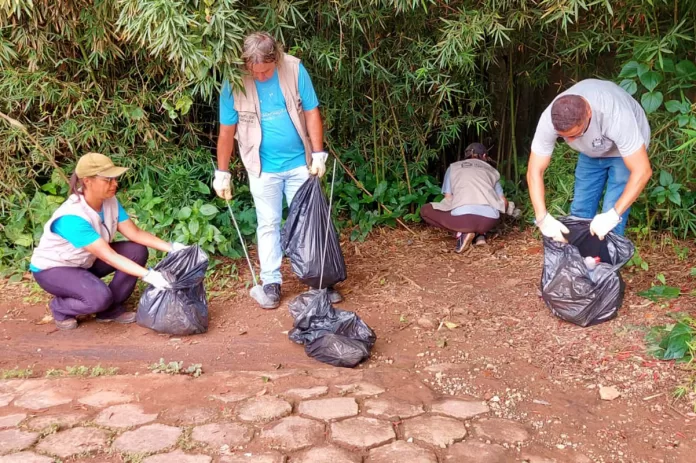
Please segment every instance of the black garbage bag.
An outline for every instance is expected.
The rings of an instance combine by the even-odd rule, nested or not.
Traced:
[[[372,329],[362,320],[355,313],[334,308],[331,304],[326,290],[312,290],[301,294],[289,304],[290,312],[294,319],[294,328],[287,334],[291,340],[299,344],[304,344],[307,355],[321,362],[340,367],[354,367],[369,357],[372,348],[376,341],[376,336]]]
[[[165,278],[172,283],[172,289],[164,290],[150,286],[146,289],[141,297],[137,312],[136,320],[139,325],[161,333],[180,335],[187,335],[205,333],[208,328],[208,307],[204,284],[204,280],[209,260],[207,254],[198,246],[191,246],[187,248],[170,254],[157,264],[154,269],[161,272]]]
[[[555,315],[564,320],[585,327],[597,324],[615,318],[623,300],[625,285],[619,272],[620,268],[630,260],[634,252],[634,246],[629,239],[611,232],[602,240],[591,234],[589,228],[591,220],[569,216],[558,219],[569,229],[568,243],[560,243],[546,237],[543,238],[544,248],[544,265],[541,282],[542,298]],[[600,262],[593,271],[589,270],[584,260],[587,256],[600,258]]]
[[[320,181],[317,176],[310,176],[297,192],[290,206],[288,217],[281,232],[281,245],[284,253],[289,257],[293,271],[303,283],[315,289],[319,289],[322,267],[322,254],[326,244],[326,252],[323,265],[323,273],[322,288],[327,288],[345,280],[347,276],[344,258],[341,250],[337,232],[332,221],[328,222],[330,229],[327,235],[327,218],[329,214],[329,207],[325,196],[321,188]]]

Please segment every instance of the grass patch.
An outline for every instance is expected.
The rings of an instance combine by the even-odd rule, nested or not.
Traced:
[[[197,377],[203,375],[202,364],[192,364],[184,369],[184,361],[179,361],[165,362],[163,358],[160,358],[159,362],[148,366],[148,369],[154,373],[158,373],[174,375],[182,374]]]
[[[68,366],[64,370],[58,369],[50,369],[45,372],[45,377],[49,378],[64,377],[91,377],[110,376],[117,375],[119,371],[119,367],[102,367],[100,364],[93,367],[83,366],[84,365]]]
[[[31,367],[27,367],[26,369],[20,369],[18,366],[13,369],[7,370],[0,370],[0,379],[24,379],[29,378],[33,375],[33,371]]]

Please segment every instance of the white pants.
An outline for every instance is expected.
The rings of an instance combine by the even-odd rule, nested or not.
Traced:
[[[270,173],[262,172],[260,177],[249,176],[250,191],[254,200],[257,218],[257,232],[258,252],[261,269],[260,277],[264,285],[274,283],[282,283],[282,276],[280,270],[283,255],[280,244],[280,225],[282,220],[283,202],[283,195],[285,195],[288,205],[290,205],[296,193],[309,177],[308,167],[302,166],[295,169],[279,173]]]

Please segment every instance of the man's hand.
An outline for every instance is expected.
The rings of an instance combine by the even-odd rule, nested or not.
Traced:
[[[312,163],[310,171],[311,175],[317,175],[320,179],[325,174],[326,170],[325,162],[327,161],[328,153],[324,151],[312,153]]]
[[[232,199],[232,194],[230,182],[231,182],[231,175],[229,172],[217,170],[215,172],[213,183],[213,187],[219,197],[229,201]]]
[[[164,277],[160,272],[150,269],[146,275],[142,277],[142,280],[147,283],[158,289],[171,289],[171,285]]]
[[[562,235],[570,233],[569,232],[568,228],[556,219],[549,213],[547,212],[545,216],[540,220],[535,222],[543,235],[558,242],[567,242],[567,239]]]
[[[621,218],[615,209],[613,208],[606,212],[596,215],[590,224],[590,231],[592,235],[596,235],[602,241],[608,233],[612,230],[621,222]]]

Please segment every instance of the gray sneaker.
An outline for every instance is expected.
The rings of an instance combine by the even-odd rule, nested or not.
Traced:
[[[74,318],[68,318],[62,321],[54,320],[56,327],[60,330],[72,330],[77,328],[78,327],[78,323],[76,319]]]
[[[263,291],[264,295],[263,300],[256,299],[260,306],[264,309],[274,309],[278,308],[280,304],[281,294],[281,285],[277,283],[271,283],[263,286]]]

